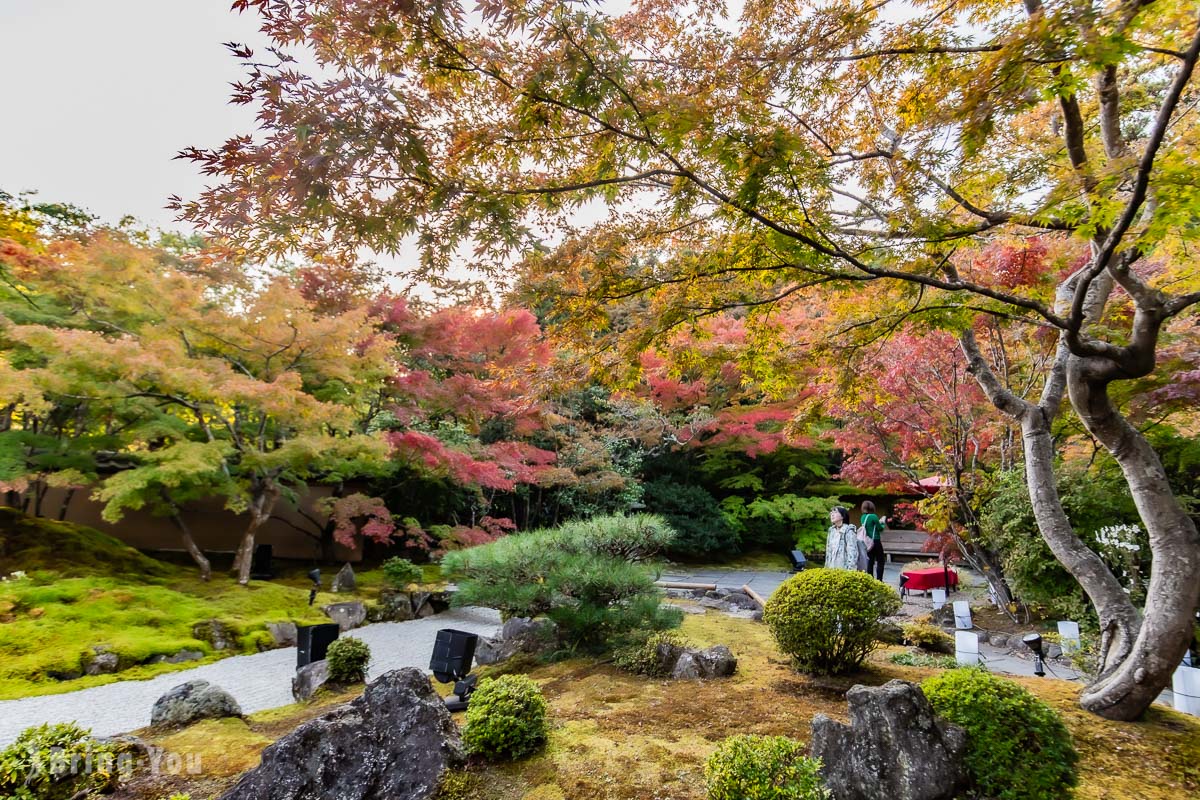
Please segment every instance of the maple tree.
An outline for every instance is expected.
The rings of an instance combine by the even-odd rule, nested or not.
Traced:
[[[236,0],[234,9],[257,11],[275,48],[274,64],[237,47],[249,70],[234,100],[258,105],[261,135],[235,138],[214,151],[186,151],[217,183],[197,200],[178,203],[182,212],[253,251],[396,249],[411,235],[427,272],[450,264],[455,244],[470,240],[479,261],[500,267],[517,252],[559,292],[563,311],[576,326],[613,330],[605,305],[641,292],[652,295],[639,338],[730,307],[764,309],[811,295],[849,297],[865,283],[892,279],[902,285],[889,317],[929,313],[958,334],[973,373],[993,403],[1018,423],[1039,529],[1054,553],[1085,587],[1101,617],[1103,639],[1100,677],[1082,694],[1082,706],[1115,719],[1138,717],[1167,683],[1188,642],[1200,590],[1200,536],[1172,494],[1155,452],[1112,403],[1109,387],[1152,372],[1161,329],[1199,301],[1186,253],[1197,233],[1191,177],[1199,122],[1189,114],[1200,35],[1194,5],[1180,0],[1111,2],[910,4],[906,7],[840,0],[805,9],[752,0],[732,19],[725,4],[641,0],[628,9],[488,0],[473,17],[462,4],[348,0]],[[1115,454],[1127,478],[1150,536],[1156,564],[1144,613],[1133,606],[1097,553],[1082,545],[1054,494],[1052,425],[1067,399],[1090,433]],[[1090,245],[1084,263],[1053,286],[1007,286],[962,270],[955,256],[996,236],[1060,231]],[[1016,317],[1057,337],[1056,357],[1044,366],[1036,394],[1021,396],[1004,383],[978,346],[970,318],[979,313]],[[572,226],[569,212],[592,199],[610,204],[599,223]],[[1131,310],[1122,326],[1098,324],[1115,304]],[[567,236],[548,248],[540,234],[558,223]]]

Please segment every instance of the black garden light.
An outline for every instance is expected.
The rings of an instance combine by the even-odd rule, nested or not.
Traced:
[[[800,550],[793,550],[788,553],[792,564],[792,572],[799,572],[805,569],[807,565],[805,554]]]
[[[1025,645],[1034,653],[1034,674],[1044,678],[1045,674],[1042,645],[1042,637],[1038,634],[1032,633],[1024,636],[1022,640]]]
[[[470,694],[475,690],[477,677],[469,674],[479,636],[472,633],[450,629],[441,629],[437,633],[429,668],[440,683],[454,683],[455,699],[446,698],[446,708],[451,711],[461,711],[467,708]]]
[[[309,605],[310,607],[314,604],[317,594],[321,587],[321,573],[319,568],[314,568],[308,572],[308,576],[312,581],[314,585],[310,591],[309,600]]]

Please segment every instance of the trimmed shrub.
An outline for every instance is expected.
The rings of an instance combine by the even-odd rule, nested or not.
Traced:
[[[821,760],[806,758],[803,743],[786,737],[776,736],[738,735],[724,740],[706,762],[705,775],[708,800],[827,800],[831,797],[819,774]]]
[[[47,724],[27,729],[10,745],[0,753],[0,797],[21,800],[65,800],[76,797],[83,797],[114,788],[117,782],[117,749],[114,745],[99,743],[91,737],[90,731],[71,723]]]
[[[388,583],[395,588],[404,589],[410,584],[419,583],[424,575],[422,569],[407,559],[393,556],[382,563],[381,568]]]
[[[658,655],[659,645],[669,645],[677,647],[686,647],[690,644],[682,635],[674,631],[660,631],[654,632],[644,631],[633,637],[632,642],[614,651],[614,665],[626,671],[653,677],[663,677],[667,674]]]
[[[354,637],[338,638],[329,646],[326,657],[328,662],[330,680],[337,683],[348,684],[364,682],[371,657],[370,647],[364,642]]]
[[[1067,728],[1054,710],[1018,684],[977,668],[960,668],[924,680],[922,689],[938,715],[965,729],[968,736],[965,764],[978,790],[987,797],[997,800],[1038,800],[1068,796],[1077,779],[1075,766],[1078,759]]]
[[[523,675],[505,675],[497,678],[484,678],[471,696],[466,715],[466,727],[463,734],[463,741],[468,753],[494,760],[521,758],[534,752],[545,742],[548,732],[547,705],[541,690],[534,681]]]
[[[898,595],[887,585],[864,573],[832,569],[815,569],[798,573],[783,583],[766,603],[764,618],[781,650],[792,658],[798,670],[814,674],[838,674],[856,669],[877,644],[881,618],[896,612],[901,604]]]
[[[637,562],[647,559],[670,541],[671,531],[661,519],[648,515],[604,517],[566,524],[558,528],[511,535],[488,544],[448,554],[443,562],[443,571],[458,578],[459,590],[453,598],[456,605],[478,605],[498,609],[505,618],[546,616],[557,624],[560,636],[568,647],[602,651],[634,630],[655,630],[678,626],[682,616],[679,610],[661,606],[662,594],[650,569]]]
[[[932,624],[919,622],[909,622],[901,626],[903,639],[906,644],[929,651],[946,654],[954,653],[954,640],[940,628]]]

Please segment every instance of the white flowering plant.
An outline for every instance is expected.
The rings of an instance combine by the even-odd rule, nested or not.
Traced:
[[[1139,605],[1144,601],[1148,584],[1148,569],[1142,569],[1142,553],[1149,553],[1148,540],[1139,525],[1118,524],[1103,527],[1095,532],[1095,539],[1101,556],[1114,572],[1133,601]]]

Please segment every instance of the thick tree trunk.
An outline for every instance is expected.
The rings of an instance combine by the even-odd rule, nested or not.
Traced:
[[[244,533],[234,561],[234,570],[237,574],[239,584],[244,586],[249,583],[257,530],[270,519],[273,509],[281,494],[279,487],[272,478],[256,479],[249,510],[251,518],[250,523]]]
[[[209,561],[195,542],[186,524],[180,515],[177,513],[172,515],[172,520],[180,531],[185,548],[200,569],[200,576],[203,581],[209,581],[211,577],[211,565]]]
[[[1135,720],[1169,684],[1194,635],[1194,610],[1200,600],[1200,538],[1194,523],[1177,502],[1157,454],[1141,434],[1115,409],[1107,393],[1107,380],[1091,380],[1085,360],[1075,360],[1069,385],[1072,404],[1090,433],[1108,449],[1121,468],[1150,541],[1153,567],[1141,626],[1130,631],[1113,631],[1119,647],[1108,641],[1102,651],[1098,679],[1083,692],[1081,706],[1110,719]],[[1104,626],[1105,637],[1109,639],[1109,626]]]

